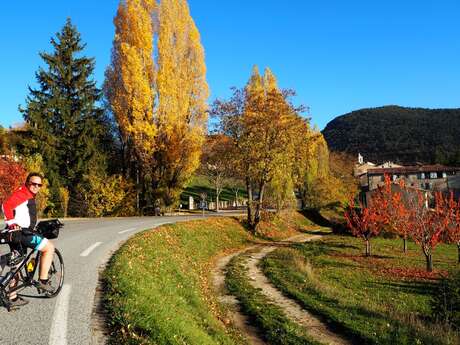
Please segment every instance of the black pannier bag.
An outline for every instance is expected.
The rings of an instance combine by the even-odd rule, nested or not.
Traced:
[[[41,221],[37,224],[36,229],[37,232],[44,237],[48,239],[54,239],[58,237],[60,228],[64,226],[65,225],[58,220],[60,219],[50,219],[52,220]]]

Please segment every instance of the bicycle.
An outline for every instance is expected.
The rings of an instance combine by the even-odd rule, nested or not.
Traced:
[[[62,256],[59,250],[55,248],[53,259],[48,275],[50,283],[54,287],[54,291],[42,291],[38,287],[38,274],[41,256],[41,252],[31,249],[23,248],[18,252],[14,251],[6,254],[1,257],[5,264],[5,267],[9,267],[9,271],[4,276],[0,276],[0,300],[4,307],[9,311],[16,309],[10,304],[9,294],[21,291],[29,287],[36,287],[38,294],[42,294],[46,298],[52,298],[57,296],[62,288],[64,280],[64,264]],[[49,239],[54,239],[58,237],[59,229],[64,226],[58,219],[38,223],[36,229],[37,233]],[[16,283],[12,284],[12,279],[16,279]]]

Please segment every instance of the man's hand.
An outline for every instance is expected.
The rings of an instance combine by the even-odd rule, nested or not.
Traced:
[[[12,224],[8,225],[8,230],[18,230],[21,228],[16,224]]]

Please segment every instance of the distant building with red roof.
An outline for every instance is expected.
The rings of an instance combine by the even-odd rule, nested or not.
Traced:
[[[386,173],[394,181],[404,179],[407,185],[419,189],[434,191],[460,190],[460,167],[450,167],[438,164],[434,165],[427,165],[419,164],[408,166],[402,166],[389,162],[383,164],[378,166],[368,162],[365,164],[360,156],[360,162],[355,167],[355,176],[359,178],[362,191],[371,191],[384,184],[384,180]]]

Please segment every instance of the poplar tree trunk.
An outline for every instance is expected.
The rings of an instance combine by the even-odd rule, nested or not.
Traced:
[[[404,253],[407,253],[407,240],[404,236],[403,241],[403,249]]]

